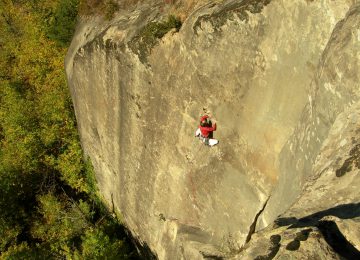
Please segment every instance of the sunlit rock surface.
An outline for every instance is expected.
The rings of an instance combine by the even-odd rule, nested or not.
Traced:
[[[109,205],[121,213],[123,222],[141,242],[146,243],[159,259],[202,259],[208,257],[263,259],[290,257],[298,258],[319,255],[318,259],[337,259],[345,254],[330,242],[341,234],[350,254],[357,255],[359,248],[359,238],[360,196],[359,186],[360,150],[360,6],[359,1],[298,1],[272,0],[211,2],[193,11],[184,21],[180,31],[171,30],[153,45],[144,40],[144,29],[153,21],[165,21],[173,8],[160,1],[146,1],[127,10],[120,10],[110,22],[94,17],[81,20],[66,59],[66,70],[75,108],[83,148],[94,164],[101,193]],[[205,147],[194,135],[200,117],[206,111],[219,126],[213,136],[221,141],[213,148]]]

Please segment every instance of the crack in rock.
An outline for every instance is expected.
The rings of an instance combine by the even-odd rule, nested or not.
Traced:
[[[270,198],[270,195],[264,203],[263,206],[260,210],[255,216],[253,223],[250,225],[249,232],[246,239],[246,243],[248,243],[251,239],[251,237],[255,231],[258,218],[265,209],[266,206]]]

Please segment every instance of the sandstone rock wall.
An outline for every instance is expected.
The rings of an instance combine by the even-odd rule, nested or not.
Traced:
[[[279,182],[264,214],[265,226],[268,222],[265,219],[272,221],[279,213],[279,209],[290,206],[298,195],[306,180],[313,172],[314,163],[322,146],[336,118],[344,109],[349,107],[359,100],[359,80],[360,64],[359,57],[360,45],[358,33],[360,12],[359,4],[354,4],[343,19],[336,24],[319,61],[310,85],[310,91],[308,94],[308,102],[302,115],[300,122],[291,138],[288,139],[287,143],[283,148],[280,155],[280,173]],[[337,159],[331,156],[331,160]],[[335,145],[332,149],[336,150]],[[291,189],[287,188],[291,185]]]
[[[300,197],[288,211],[275,220],[274,224],[253,235],[251,240],[242,251],[229,258],[237,259],[358,259],[360,255],[360,243],[359,239],[360,221],[360,193],[359,189],[360,181],[359,175],[360,170],[358,162],[359,158],[360,101],[345,108],[335,119],[326,139],[323,143],[313,167],[313,175],[308,179]]]
[[[149,1],[139,4],[131,10],[120,10],[111,22],[93,18],[81,21],[67,56],[66,69],[75,107],[83,148],[94,164],[100,189],[105,199],[121,213],[124,222],[139,239],[147,243],[159,259],[201,258],[212,255],[236,257],[249,236],[251,229],[266,227],[296,201],[308,177],[318,173],[312,169],[321,148],[329,141],[329,132],[338,116],[359,100],[359,5],[357,1],[254,1],[212,1],[192,13],[184,22],[179,32],[172,30],[154,44],[145,42],[144,29],[150,22],[167,20],[168,12],[162,1]],[[217,147],[207,148],[193,137],[200,117],[206,111],[219,124],[214,136],[221,141]],[[360,198],[354,193],[353,201]]]

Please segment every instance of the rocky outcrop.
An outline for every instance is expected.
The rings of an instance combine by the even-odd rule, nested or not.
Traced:
[[[89,18],[80,22],[66,59],[66,69],[74,103],[83,149],[93,162],[102,196],[120,212],[124,223],[140,241],[146,243],[159,259],[246,258],[270,259],[290,254],[296,257],[316,255],[336,258],[343,255],[331,241],[343,241],[351,253],[356,255],[359,245],[356,230],[358,223],[359,200],[358,137],[360,54],[360,5],[358,1],[290,1],[246,0],[242,1],[212,1],[191,13],[180,28],[159,32],[170,23],[168,8],[162,1],[147,1],[129,10],[120,10],[112,21],[104,21],[99,18]],[[208,148],[193,136],[202,113],[208,113],[219,124],[214,136],[221,141],[216,147]]]
[[[281,259],[285,258],[302,259],[356,259],[360,257],[359,242],[360,218],[360,192],[358,188],[360,184],[359,171],[357,164],[359,148],[360,101],[346,108],[337,116],[321,148],[313,167],[313,173],[306,183],[300,196],[290,209],[276,219],[274,223],[263,230],[254,234],[251,241],[244,247],[243,251],[233,257],[233,259]]]

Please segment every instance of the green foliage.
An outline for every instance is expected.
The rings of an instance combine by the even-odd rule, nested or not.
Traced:
[[[52,18],[50,22],[50,27],[48,28],[47,35],[48,37],[63,46],[67,46],[70,42],[73,35],[77,19],[78,0],[61,0],[58,5]]]
[[[68,200],[64,199],[60,200],[59,196],[50,193],[48,194],[38,196],[39,206],[38,212],[41,216],[38,220],[34,222],[32,229],[32,235],[36,238],[44,240],[52,243],[61,242],[65,243],[70,239],[76,236],[81,235],[83,230],[89,225],[88,221],[86,217],[90,214],[89,206],[81,200],[79,204],[74,202],[72,203]]]
[[[167,20],[162,22],[152,22],[150,23],[144,28],[143,33],[143,37],[146,38],[156,38],[160,39],[168,32],[174,28],[177,32],[181,27],[182,23],[179,19],[172,15],[171,15],[169,16],[168,16]]]
[[[21,227],[18,225],[15,226],[9,225],[9,221],[7,221],[3,218],[0,218],[0,252],[4,251],[6,250],[8,246],[15,245],[16,243],[17,237],[20,233],[21,231]]]
[[[87,192],[89,189],[85,182],[85,175],[81,147],[77,139],[70,141],[67,145],[66,149],[59,155],[57,159],[55,168],[61,173],[61,179],[65,181],[72,187],[78,190]]]
[[[81,249],[76,255],[81,259],[110,259],[108,260],[117,259],[128,259],[129,257],[128,250],[125,244],[122,240],[113,240],[106,234],[105,234],[103,230],[99,229],[93,230],[87,230],[82,237],[82,242]]]
[[[98,190],[96,182],[95,172],[92,164],[89,158],[85,161],[85,166],[84,164],[85,170],[86,180],[87,192],[89,195],[93,200],[97,200],[99,198],[98,195]]]
[[[115,12],[119,10],[119,4],[116,2],[112,0],[108,0],[106,1],[105,2],[105,18],[108,20],[112,19],[115,13]]]
[[[79,7],[79,14],[83,16],[90,15],[96,15],[100,14],[100,12],[99,10],[103,9],[104,1],[102,0],[80,0]]]
[[[77,1],[73,0],[1,0],[0,5],[0,166],[0,259],[82,259],[100,256],[125,258],[131,251],[117,231],[120,225],[114,221],[97,196],[95,176],[90,161],[84,162],[73,110],[64,72],[63,63],[67,45],[71,38],[76,19]]]
[[[36,114],[33,108],[32,95],[17,82],[13,83],[4,84],[0,91],[1,104],[0,105],[0,125],[1,125],[4,138],[1,143],[3,148],[1,154],[3,167],[14,170],[19,170],[23,172],[29,172],[33,171],[39,167],[39,161],[33,155],[37,153],[40,143],[36,129]]]
[[[49,251],[56,253],[58,255],[65,255],[75,250],[72,245],[77,238],[80,237],[83,232],[91,226],[90,218],[92,214],[90,210],[90,206],[85,202],[82,201],[78,202],[72,201],[66,198],[49,193],[44,195],[38,196],[39,206],[38,213],[39,215],[33,223],[31,229],[31,233],[33,237],[41,241],[47,246]]]
[[[79,7],[79,12],[81,16],[92,15],[103,16],[108,20],[112,19],[116,11],[117,12],[120,8],[120,7],[119,3],[123,5],[124,4],[124,0],[120,2],[115,0],[80,0]]]
[[[55,258],[50,256],[52,256],[50,252],[44,250],[38,247],[31,247],[25,242],[22,243],[17,245],[15,245],[10,247],[7,251],[2,254],[1,255],[1,259],[6,260],[20,260],[18,259],[24,260],[43,259],[45,260]]]
[[[137,36],[132,39],[129,45],[133,52],[138,54],[139,57],[142,62],[146,62],[146,58],[149,54],[151,50],[166,33],[173,29],[176,31],[179,31],[182,25],[181,20],[173,15],[169,15],[166,21],[158,22],[151,22],[144,27]]]

